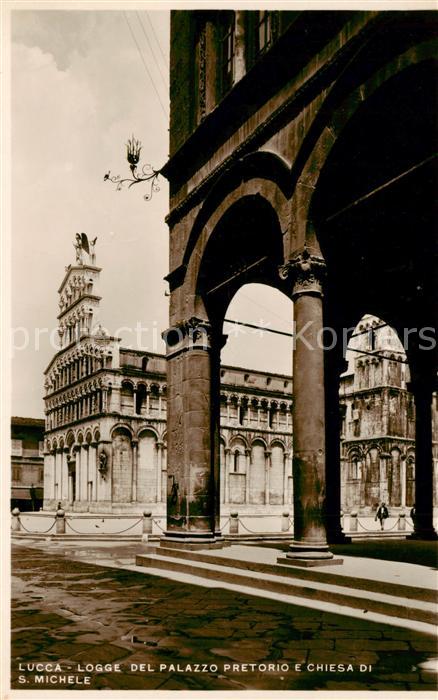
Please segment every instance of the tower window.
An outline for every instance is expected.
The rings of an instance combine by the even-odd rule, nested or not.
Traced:
[[[269,49],[276,37],[277,31],[277,16],[276,12],[263,10],[258,12],[258,18],[256,32],[256,54],[261,55]]]
[[[221,41],[221,49],[220,53],[221,59],[221,92],[223,96],[232,86],[234,81],[234,67],[235,45],[235,21],[234,12],[226,14],[229,14],[227,21],[224,23]]]

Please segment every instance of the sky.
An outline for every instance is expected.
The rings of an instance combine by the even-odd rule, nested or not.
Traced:
[[[169,12],[153,10],[25,10],[13,10],[11,25],[11,134],[12,330],[12,416],[43,417],[43,373],[56,349],[50,339],[56,338],[57,290],[65,273],[65,267],[75,261],[73,243],[76,232],[86,232],[90,238],[97,236],[96,262],[102,268],[100,284],[101,305],[100,320],[110,333],[120,335],[123,345],[147,350],[165,352],[159,335],[168,325],[167,283],[163,279],[168,272],[168,230],[164,220],[168,210],[168,187],[165,178],[159,180],[160,191],[145,203],[143,185],[120,191],[102,178],[109,169],[113,175],[129,176],[124,144],[133,133],[142,143],[142,162],[159,169],[168,158],[168,118]],[[229,339],[221,355],[224,363],[291,374],[291,339],[226,326]],[[231,304],[226,317],[286,331],[292,330],[292,302],[275,290],[250,284],[240,290]],[[134,330],[140,322],[143,331],[140,336]]]

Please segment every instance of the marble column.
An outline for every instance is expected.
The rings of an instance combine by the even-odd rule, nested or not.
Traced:
[[[156,484],[156,501],[157,503],[161,502],[162,475],[162,465],[163,447],[163,443],[157,441],[157,461]]]
[[[245,449],[246,463],[245,487],[245,503],[249,504],[250,492],[250,476],[251,454],[251,448]]]
[[[283,457],[284,461],[284,465],[283,484],[283,505],[287,504],[288,502],[288,484],[289,486],[288,478],[289,474],[288,473],[288,467],[289,453],[285,451]]]
[[[280,276],[292,284],[291,297],[294,303],[294,315],[295,319],[293,365],[294,389],[293,436],[294,518],[294,539],[286,556],[294,559],[319,560],[334,558],[328,548],[324,516],[326,492],[324,356],[322,346],[323,311],[322,304],[322,281],[326,266],[322,257],[312,254],[306,246],[301,252],[280,269]]]
[[[219,510],[219,408],[220,404],[219,383],[220,341],[207,321],[192,317],[163,333],[167,348],[168,402],[167,420],[168,428],[168,470],[167,527],[162,539],[164,546],[202,547],[221,546],[223,539],[218,528]]]
[[[138,440],[132,439],[132,483],[131,498],[132,502],[136,502],[137,500],[138,471]]]
[[[230,448],[225,448],[225,453],[224,476],[224,503],[230,503],[230,489],[229,484],[230,478],[231,464],[232,454]]]
[[[265,500],[264,498],[265,504],[270,504],[270,479],[271,457],[271,451],[266,449],[265,454]]]

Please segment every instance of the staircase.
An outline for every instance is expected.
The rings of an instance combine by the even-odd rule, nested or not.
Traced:
[[[419,631],[435,634],[438,622],[438,593],[429,569],[425,567],[415,567],[426,571],[432,583],[427,587],[398,583],[373,577],[372,570],[378,568],[382,571],[388,563],[377,560],[361,560],[362,564],[370,562],[370,570],[366,577],[358,577],[353,573],[355,562],[349,557],[349,566],[344,570],[342,566],[332,566],[330,571],[304,568],[293,565],[277,550],[250,546],[232,545],[221,550],[203,551],[190,551],[162,546],[150,546],[145,553],[136,556],[136,565],[148,568],[148,573],[173,578],[196,577],[195,583],[208,586],[213,582],[222,587],[230,588],[243,587],[254,595],[275,597],[289,603],[328,610],[333,612],[371,619],[404,627],[414,627]]]

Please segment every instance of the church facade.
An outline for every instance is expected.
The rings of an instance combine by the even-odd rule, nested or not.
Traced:
[[[131,513],[147,508],[155,514],[164,514],[167,495],[175,486],[167,476],[166,404],[167,398],[166,361],[163,355],[122,348],[119,338],[109,336],[96,322],[100,300],[97,291],[101,269],[95,265],[94,252],[87,263],[83,263],[84,251],[80,250],[75,264],[68,267],[58,292],[60,312],[58,316],[60,348],[45,371],[45,404],[46,422],[44,468],[44,508],[53,510],[59,505],[75,512]],[[221,501],[224,513],[239,505],[239,512],[279,512],[292,501],[291,409],[291,377],[223,366],[221,370]]]

